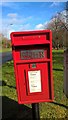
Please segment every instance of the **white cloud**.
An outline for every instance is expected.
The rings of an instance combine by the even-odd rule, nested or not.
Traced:
[[[49,6],[52,7],[59,6],[59,2],[54,2]]]
[[[39,24],[35,26],[35,29],[45,29],[48,23],[47,21],[43,24]]]
[[[43,29],[44,28],[43,24],[40,24],[36,25],[35,29]]]
[[[10,13],[6,16],[13,18],[15,18],[19,15],[16,13]]]

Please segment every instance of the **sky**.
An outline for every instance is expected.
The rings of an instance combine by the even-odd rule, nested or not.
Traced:
[[[33,30],[37,30],[42,29],[44,28],[44,24],[45,26],[57,12],[61,12],[64,11],[65,7],[65,2],[3,2],[2,5],[0,1],[0,13],[2,13],[2,15],[0,17],[0,32],[3,32],[4,35],[9,38],[10,37],[10,33],[14,31],[18,31]]]

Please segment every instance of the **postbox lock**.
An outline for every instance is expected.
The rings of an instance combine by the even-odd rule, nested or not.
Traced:
[[[36,68],[36,63],[33,63],[32,66],[32,68]]]

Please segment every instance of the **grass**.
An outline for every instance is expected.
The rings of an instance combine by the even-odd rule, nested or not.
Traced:
[[[63,50],[53,50],[53,71],[54,87],[54,102],[52,103],[39,103],[40,111],[40,116],[41,120],[45,118],[49,118],[49,120],[58,119],[64,119],[64,120],[68,119],[67,113],[68,101],[68,100],[65,95],[63,91],[63,73],[64,75],[63,68]],[[31,105],[18,105],[17,102],[17,96],[15,86],[14,70],[13,67],[13,61],[11,61],[4,64],[3,63],[2,72],[2,93],[4,105],[3,106],[4,110],[3,108],[3,117],[6,118],[8,117],[10,120],[10,116],[13,116],[14,119],[14,116],[17,116],[17,118],[22,118],[24,115],[24,118],[22,119],[26,120],[26,118],[31,118]],[[9,110],[9,115],[8,113]]]
[[[0,48],[0,52],[7,52],[11,51],[11,48],[2,48],[1,50]]]

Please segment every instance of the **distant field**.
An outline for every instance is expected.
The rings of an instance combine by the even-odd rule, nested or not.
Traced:
[[[1,50],[0,48],[0,52],[6,52],[11,51],[11,48],[2,48]]]
[[[55,50],[53,48],[52,53],[63,53],[65,51],[63,49]]]
[[[53,72],[54,88],[54,102],[52,103],[39,103],[40,111],[40,116],[41,120],[46,120],[43,118],[46,118],[50,120],[56,119],[57,120],[59,119],[68,120],[67,110],[68,104],[68,100],[65,95],[63,91],[64,78],[63,63],[63,50],[53,50]],[[17,117],[22,118],[24,116],[23,120],[26,120],[27,117],[28,119],[29,120],[30,117],[31,119],[31,105],[18,105],[17,102],[17,97],[15,85],[14,70],[13,65],[13,61],[11,61],[4,64],[3,63],[2,72],[2,88],[3,104],[3,116],[4,118],[8,118],[11,119],[9,118],[15,119],[14,116]]]

